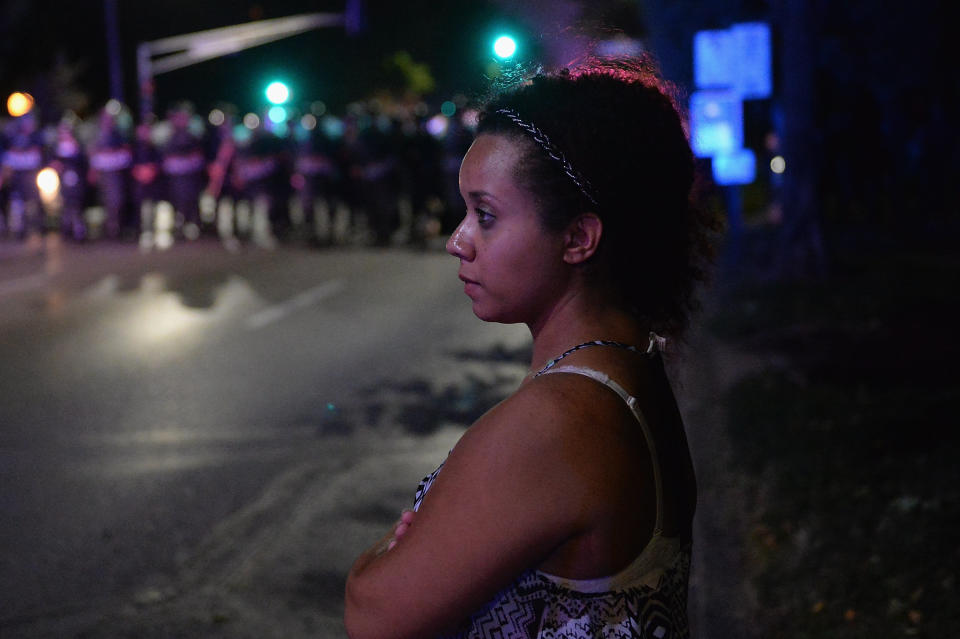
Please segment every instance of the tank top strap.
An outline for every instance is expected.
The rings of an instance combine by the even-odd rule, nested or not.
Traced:
[[[656,495],[656,520],[653,535],[658,536],[662,533],[663,503],[661,471],[655,443],[649,425],[643,415],[636,398],[628,393],[622,386],[603,372],[589,368],[574,366],[561,366],[542,371],[541,375],[560,373],[570,373],[588,377],[606,386],[612,390],[624,401],[639,424],[650,452],[653,471]]]

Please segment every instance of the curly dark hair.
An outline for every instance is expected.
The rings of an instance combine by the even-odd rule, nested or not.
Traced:
[[[542,223],[547,230],[560,231],[581,213],[594,212],[603,222],[604,230],[597,253],[587,265],[621,296],[624,307],[655,330],[676,335],[688,326],[690,312],[698,306],[693,296],[697,283],[704,280],[712,255],[712,240],[718,225],[712,215],[694,203],[695,164],[687,136],[685,122],[673,88],[659,76],[650,58],[613,59],[595,59],[571,69],[536,76],[491,98],[480,113],[477,134],[501,134],[522,144],[523,154],[515,178],[535,196]]]

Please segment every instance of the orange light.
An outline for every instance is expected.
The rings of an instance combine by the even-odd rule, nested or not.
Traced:
[[[52,202],[58,196],[60,185],[60,181],[57,173],[52,167],[47,167],[38,172],[36,181],[42,200],[46,202]]]
[[[34,99],[29,93],[15,92],[7,98],[7,107],[9,114],[13,117],[19,117],[26,114],[33,108],[34,103]]]

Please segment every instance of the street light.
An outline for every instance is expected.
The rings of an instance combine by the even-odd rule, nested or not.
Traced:
[[[494,53],[501,59],[506,59],[511,57],[515,54],[517,47],[516,41],[508,35],[501,35],[494,41],[493,46]]]
[[[288,101],[290,94],[289,87],[284,83],[280,81],[273,81],[266,87],[265,94],[269,102],[276,105],[281,105]]]
[[[19,117],[26,114],[33,108],[34,100],[30,94],[21,92],[14,92],[7,98],[7,107],[9,114],[13,117]]]

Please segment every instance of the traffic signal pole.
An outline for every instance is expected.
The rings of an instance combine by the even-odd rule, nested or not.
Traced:
[[[157,75],[230,54],[323,27],[346,25],[344,13],[311,13],[258,21],[175,36],[153,41],[140,43],[137,48],[137,63],[141,120],[147,122],[153,113],[154,79]]]

